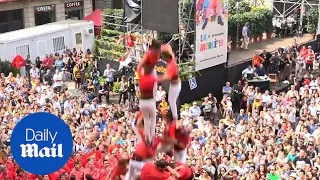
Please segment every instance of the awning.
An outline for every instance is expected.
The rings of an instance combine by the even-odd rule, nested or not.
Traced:
[[[94,22],[94,26],[96,26],[101,27],[102,25],[102,15],[103,11],[101,9],[97,9],[90,14],[88,16],[84,17],[84,21],[85,20],[93,21]]]

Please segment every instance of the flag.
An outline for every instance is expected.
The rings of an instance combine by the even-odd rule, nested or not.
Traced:
[[[11,66],[12,64],[12,68],[13,67],[17,69],[19,69],[24,66],[25,66],[26,61],[25,60],[22,56],[18,55],[12,60]]]

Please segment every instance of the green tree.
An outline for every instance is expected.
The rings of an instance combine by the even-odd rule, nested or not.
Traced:
[[[237,13],[241,14],[246,12],[250,12],[251,10],[250,4],[246,1],[242,0],[241,1],[237,0],[229,0],[229,9],[228,13],[232,15]],[[236,6],[236,2],[239,1],[239,6],[237,10]]]
[[[125,46],[121,43],[117,42],[119,36],[124,34],[125,28],[124,30],[123,24],[124,26],[123,17],[122,19],[124,11],[123,9],[114,9],[106,8],[103,13],[105,14],[103,22],[107,22],[111,24],[103,24],[102,33],[101,37],[100,38],[95,40],[95,53],[97,53],[97,56],[105,57],[109,59],[110,60],[117,60],[124,55],[125,51]]]
[[[318,20],[319,16],[318,8],[311,8],[307,13],[306,20],[307,18],[307,31],[312,34],[316,34],[318,24]]]

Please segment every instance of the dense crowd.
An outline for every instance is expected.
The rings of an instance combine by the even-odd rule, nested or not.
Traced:
[[[90,49],[85,53],[75,50],[67,50],[61,55],[57,54],[47,56],[42,61],[38,58],[34,63],[28,58],[26,66],[27,71],[26,76],[0,74],[0,120],[1,124],[0,163],[0,179],[17,180],[54,180],[73,179],[80,180],[84,179],[105,180],[124,179],[129,161],[144,137],[140,136],[137,123],[141,117],[136,109],[129,107],[131,98],[135,99],[138,86],[132,79],[128,82],[123,78],[120,89],[120,99],[118,104],[109,103],[109,98],[115,79],[113,75],[115,71],[109,64],[104,72],[98,73],[95,69],[91,75],[93,91],[81,91],[79,97],[68,90],[68,79],[65,70],[73,74],[77,90],[83,89],[86,79],[84,71],[92,62]],[[211,93],[200,102],[193,102],[191,106],[180,113],[180,125],[187,126],[190,130],[191,141],[188,145],[185,163],[192,171],[195,179],[207,180],[211,179],[256,180],[268,179],[272,180],[289,179],[313,180],[320,178],[320,126],[319,122],[320,110],[320,78],[313,68],[315,53],[305,48],[299,51],[294,47],[280,49],[276,54],[264,52],[261,56],[267,72],[278,72],[282,67],[282,63],[289,64],[289,73],[283,78],[291,82],[290,88],[282,92],[268,91],[261,92],[258,87],[249,86],[245,78],[233,87],[229,82],[222,88],[223,98],[219,102]],[[46,112],[54,114],[67,122],[73,135],[74,143],[74,153],[65,166],[59,171],[49,175],[41,176],[34,175],[24,171],[15,163],[10,153],[10,137],[14,125],[25,116],[36,112]],[[157,110],[156,137],[162,137],[166,131],[168,120],[167,115],[171,108],[167,101],[167,93],[160,85],[156,94]],[[167,163],[162,162],[162,171],[170,172],[170,179],[182,179],[182,171],[178,171],[181,166],[172,167],[171,164],[175,159],[171,152],[155,154],[156,163],[165,158]],[[99,73],[104,77],[105,83],[98,80]],[[273,70],[274,62],[280,66]],[[139,179],[139,172],[135,172],[135,176]],[[290,74],[295,75],[291,80]],[[147,149],[154,148],[148,145]]]

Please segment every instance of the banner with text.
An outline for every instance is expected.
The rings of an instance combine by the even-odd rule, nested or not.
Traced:
[[[196,7],[196,43],[195,60],[196,64],[195,68],[197,71],[200,70],[224,63],[227,61],[227,48],[228,26],[228,0],[197,0]]]

